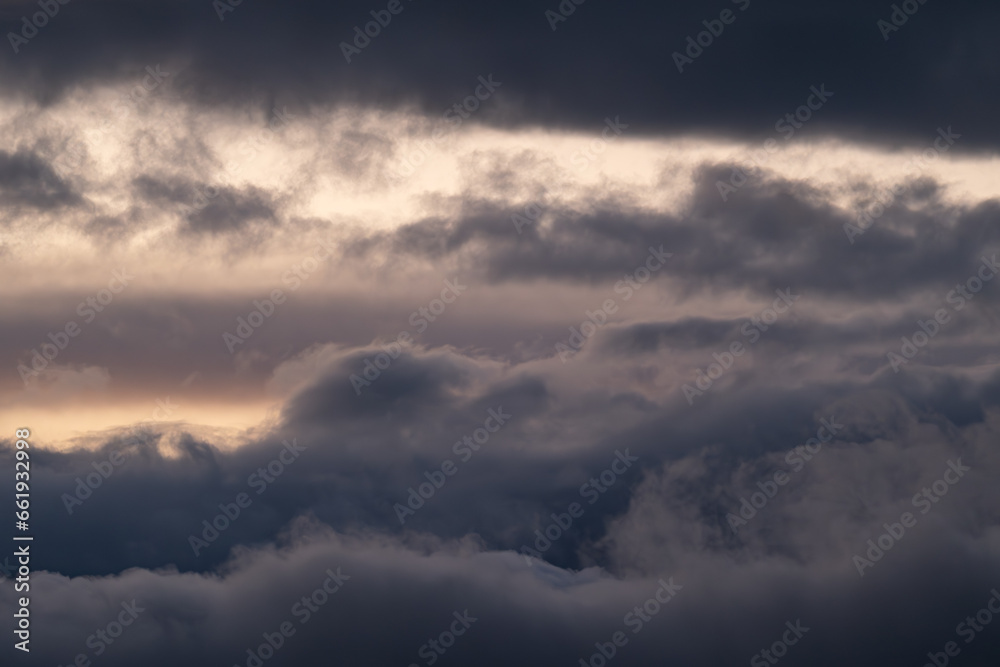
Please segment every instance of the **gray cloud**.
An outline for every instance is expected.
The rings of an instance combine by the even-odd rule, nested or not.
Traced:
[[[959,641],[955,665],[994,665],[999,652],[988,636],[966,644],[958,631],[998,590],[1000,358],[995,348],[1000,284],[980,273],[1000,248],[988,158],[1000,139],[994,118],[997,7],[986,2],[900,3],[916,10],[885,40],[877,24],[895,9],[854,0],[834,6],[746,0],[653,7],[592,3],[402,4],[399,14],[378,14],[386,3],[53,2],[58,12],[16,49],[0,50],[5,146],[0,150],[1,258],[7,287],[0,320],[0,422],[31,426],[32,652],[38,664],[71,664],[81,652],[102,665],[239,665],[286,621],[295,629],[265,665],[773,665],[761,654],[795,627],[809,627],[782,660],[811,665],[919,665]],[[833,93],[770,166],[724,197],[719,190],[740,166],[721,151],[761,145],[820,83]],[[962,135],[946,156],[914,177],[895,170],[941,126]],[[621,118],[628,133],[582,171],[563,167],[561,158],[597,139],[604,118]],[[672,56],[726,7],[737,17],[679,74]],[[503,84],[460,129],[442,116],[488,74]],[[170,71],[168,88],[123,109],[122,92],[135,93],[157,63]],[[374,13],[392,18],[347,64],[341,48]],[[847,233],[895,180],[899,193],[863,234]],[[477,620],[440,656],[426,651],[465,611]],[[85,309],[122,269],[136,277],[88,320]],[[41,6],[18,0],[0,9],[5,35]],[[93,639],[129,609],[138,617],[113,642]],[[0,432],[0,468],[13,471],[16,445]],[[9,620],[20,594],[4,581],[0,609]],[[666,580],[682,586],[667,606],[654,598]],[[661,251],[671,256],[642,279],[636,269]],[[539,214],[519,229],[511,217],[540,201]],[[308,614],[298,602],[337,579]],[[407,178],[393,178],[405,158],[421,164]],[[552,30],[545,12],[560,8],[569,15]],[[14,576],[10,559],[0,561],[0,579]],[[15,493],[13,475],[2,475],[0,490]],[[47,367],[22,379],[24,364]]]
[[[57,175],[49,164],[34,153],[28,151],[10,152],[0,151],[0,199],[9,212],[22,207],[44,210],[54,209],[79,204],[81,199],[64,180]]]

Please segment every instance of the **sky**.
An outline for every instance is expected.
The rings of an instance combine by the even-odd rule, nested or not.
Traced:
[[[1000,357],[1000,263],[998,5],[977,0],[813,3],[747,0],[666,4],[515,0],[490,4],[421,0],[267,3],[262,0],[0,0],[0,502],[15,505],[0,559],[1,665],[297,667],[763,665],[988,667],[1000,658]]]

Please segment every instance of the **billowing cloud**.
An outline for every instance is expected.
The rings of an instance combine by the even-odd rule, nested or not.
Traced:
[[[997,433],[999,429],[997,132],[993,118],[996,7],[982,2],[811,5],[740,0],[660,8],[576,2],[501,5],[205,2],[16,2],[0,6],[0,130],[0,486],[8,502],[30,492],[27,523],[0,562],[0,599],[8,640],[29,595],[32,663],[128,665],[647,665],[651,664],[994,665],[993,622],[1000,600]],[[30,457],[29,485],[14,475]]]

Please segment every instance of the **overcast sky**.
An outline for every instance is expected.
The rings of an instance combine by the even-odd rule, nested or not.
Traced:
[[[15,649],[17,545],[0,550],[3,665],[232,666],[633,665],[994,666],[1000,652],[1000,507],[999,194],[1000,6],[977,0],[813,3],[753,0],[679,3],[354,1],[265,3],[260,0],[0,0],[0,487],[13,503],[17,428],[31,430],[31,653]]]

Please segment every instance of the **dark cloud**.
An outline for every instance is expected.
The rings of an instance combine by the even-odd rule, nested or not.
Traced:
[[[888,392],[877,390],[832,409],[844,427],[832,444],[737,536],[731,533],[723,515],[782,464],[785,450],[804,441],[815,424],[793,429],[775,394],[759,402],[776,410],[725,422],[716,414],[717,431],[697,429],[702,445],[662,463],[646,460],[642,482],[616,519],[597,531],[604,544],[590,551],[620,573],[615,579],[592,568],[574,572],[492,547],[493,537],[442,540],[425,533],[393,537],[370,532],[344,534],[307,519],[274,534],[279,547],[239,548],[217,574],[131,568],[117,576],[68,579],[46,572],[35,573],[36,622],[50,640],[38,650],[53,661],[86,649],[85,639],[134,599],[145,614],[104,657],[108,664],[132,664],[139,655],[157,665],[179,660],[244,662],[247,649],[288,619],[298,630],[274,659],[274,664],[325,664],[332,650],[347,664],[405,662],[466,608],[477,620],[451,657],[491,665],[517,658],[525,665],[584,659],[619,629],[630,637],[617,659],[622,664],[645,664],[666,654],[681,662],[747,659],[779,638],[787,621],[809,628],[795,655],[813,664],[840,665],[863,646],[866,664],[906,664],[954,639],[954,625],[986,605],[999,572],[987,556],[993,537],[980,529],[997,521],[992,478],[997,463],[989,444],[996,436],[943,422],[930,430]],[[228,459],[190,443],[176,462],[144,458],[115,473],[88,503],[120,503],[124,491],[133,503],[171,508],[144,514],[156,524],[174,519],[171,537],[182,531],[183,502],[162,494],[172,486],[187,492],[230,478]],[[365,466],[353,469],[302,459],[312,473],[283,477],[235,522],[256,524],[278,508],[273,495],[303,484],[315,485],[314,503],[326,495],[346,512],[365,504],[352,502],[346,479],[393,467],[384,445],[375,459],[356,447],[346,460],[365,458]],[[910,495],[939,477],[947,459],[960,457],[973,471],[861,578],[850,559],[910,505]],[[489,486],[503,479],[505,497],[557,486],[562,473],[549,464],[536,473],[522,462],[520,485],[509,472],[490,475],[488,467],[461,472],[480,478],[460,498],[436,497],[452,515],[474,504],[479,524],[496,514]],[[674,600],[635,635],[623,624],[626,613],[655,594],[661,576],[683,586]],[[302,624],[294,604],[320,586],[336,570],[351,578]],[[64,525],[87,521],[88,545],[114,541],[116,530],[99,531],[97,520],[112,508],[94,505]],[[731,442],[745,425],[764,450],[720,457],[713,442]],[[142,549],[149,536],[130,532],[131,558],[163,554],[161,547]],[[968,650],[985,661],[993,652],[987,636]],[[126,492],[122,480],[135,474],[136,463],[150,475]],[[324,458],[350,444],[332,444],[301,455]],[[115,510],[124,531],[136,526],[121,507]],[[545,512],[563,510],[568,497],[547,502]],[[515,503],[515,518],[531,522],[531,512]],[[587,510],[609,517],[607,500]],[[578,541],[585,529],[576,528],[562,540]],[[875,444],[900,451],[889,458]],[[338,478],[320,474],[320,470],[339,470]],[[371,605],[373,600],[392,601],[383,608]],[[926,581],[916,596],[913,580]]]
[[[989,65],[997,54],[990,27],[997,25],[997,8],[990,2],[971,0],[942,4],[927,3],[886,41],[876,22],[891,16],[892,6],[851,1],[835,8],[804,8],[795,2],[735,4],[723,2],[654,7],[638,4],[581,6],[553,32],[545,14],[559,5],[521,1],[493,7],[403,2],[404,10],[348,64],[340,47],[382,7],[358,0],[335,5],[313,1],[268,5],[242,5],[220,18],[211,2],[95,2],[67,5],[17,53],[4,50],[0,67],[9,90],[50,102],[80,82],[141,79],[143,67],[174,59],[191,63],[178,82],[187,98],[216,105],[269,97],[302,105],[356,102],[384,108],[414,103],[436,116],[473,91],[477,76],[492,73],[502,84],[494,106],[482,109],[476,119],[506,126],[523,123],[598,128],[606,116],[621,115],[633,133],[694,132],[773,136],[775,121],[805,103],[811,85],[825,84],[836,94],[805,130],[811,134],[832,133],[884,143],[929,144],[938,126],[952,124],[965,137],[958,151],[996,145],[999,136],[989,113],[997,74]],[[737,17],[681,74],[672,58],[727,7]],[[3,32],[21,30],[21,16],[39,11],[35,2],[6,4]]]
[[[942,443],[925,434],[919,437],[942,453],[927,464],[929,470],[950,456],[985,457],[980,465],[993,466],[984,449],[985,409],[994,402],[988,386],[932,370],[884,372],[864,381],[828,383],[819,377],[795,392],[783,387],[787,373],[767,367],[792,352],[780,345],[754,352],[759,369],[738,368],[741,377],[732,386],[719,386],[691,408],[681,397],[658,405],[629,402],[615,390],[594,386],[577,396],[551,388],[556,381],[521,373],[488,381],[490,362],[440,352],[402,356],[359,394],[354,391],[348,374],[363,373],[360,356],[375,357],[377,347],[322,367],[321,379],[290,401],[274,434],[229,453],[204,440],[162,425],[136,437],[115,436],[101,450],[42,454],[36,460],[39,493],[38,526],[69,544],[99,533],[103,547],[80,552],[52,549],[42,557],[46,567],[68,574],[109,574],[133,565],[152,568],[173,564],[196,572],[220,564],[234,545],[272,540],[295,516],[311,515],[343,531],[368,527],[395,534],[403,530],[394,507],[450,458],[461,470],[405,524],[405,530],[428,530],[451,540],[475,532],[492,549],[516,549],[532,540],[532,530],[546,526],[549,514],[581,499],[580,486],[612,464],[616,451],[628,448],[641,462],[590,509],[586,517],[546,555],[560,565],[579,564],[578,550],[603,536],[607,519],[628,511],[631,489],[662,464],[693,456],[707,456],[728,476],[743,465],[767,466],[766,458],[801,444],[831,415],[846,426],[835,447],[852,456],[872,456],[875,468],[896,464],[850,446],[871,443],[862,424],[881,422],[878,437],[893,447],[907,448],[921,421],[941,431]],[[242,491],[250,494],[255,503],[221,538],[196,556],[188,539]],[[127,460],[81,505],[64,506],[82,479],[120,450]],[[492,408],[512,417],[478,452],[455,451],[456,444],[482,426]],[[305,451],[262,490],[249,477],[275,459],[292,439]],[[882,406],[838,397],[867,393],[890,401]],[[117,523],[108,526],[105,517],[113,512]],[[725,458],[711,453],[724,444]]]
[[[943,298],[953,284],[975,274],[984,254],[989,258],[998,246],[997,200],[989,200],[973,205],[945,204],[927,177],[901,184],[911,196],[902,195],[880,217],[860,228],[857,216],[873,201],[871,192],[858,199],[856,211],[846,211],[832,203],[833,193],[819,192],[809,185],[762,174],[723,200],[717,184],[729,182],[736,165],[709,165],[697,171],[687,208],[677,216],[646,210],[613,196],[581,206],[549,203],[543,221],[527,225],[517,235],[510,218],[527,204],[498,205],[479,201],[465,202],[451,218],[431,217],[388,232],[369,233],[346,246],[345,255],[365,254],[376,250],[412,255],[435,263],[449,260],[464,271],[475,271],[496,282],[544,278],[587,283],[614,282],[642,265],[653,247],[674,254],[652,278],[678,278],[674,286],[683,291],[749,289],[764,295],[788,287],[829,298],[894,298],[937,287]]]
[[[61,178],[56,174],[51,165],[34,153],[24,150],[13,153],[0,151],[0,200],[9,211],[24,207],[39,210],[49,210],[79,204],[82,198]]]
[[[347,64],[340,47],[386,3],[152,1],[16,2],[0,7],[2,32],[22,30],[21,16],[58,9],[30,39],[0,52],[7,144],[0,152],[0,199],[7,231],[0,242],[5,295],[0,314],[0,421],[31,422],[32,654],[38,664],[73,664],[81,652],[102,665],[527,665],[774,664],[762,656],[794,626],[808,628],[782,660],[811,665],[920,665],[958,641],[954,665],[995,665],[999,653],[989,626],[967,644],[958,629],[998,591],[1000,376],[995,340],[1000,282],[982,276],[998,249],[998,201],[984,186],[991,163],[971,158],[996,148],[996,5],[977,1],[896,3],[916,10],[884,40],[877,22],[903,9],[854,1],[824,5],[744,0],[656,7],[588,2],[479,4],[410,2]],[[820,86],[833,93],[795,133],[776,166],[731,189],[743,165],[718,153],[735,138],[752,147],[784,133],[775,124]],[[593,138],[616,117],[626,138],[587,174],[560,167],[564,147]],[[468,119],[494,131],[435,136],[445,110],[475,92],[480,75],[503,83]],[[961,135],[932,169],[887,179],[911,149],[931,146],[941,127]],[[671,54],[713,26],[724,29],[679,73]],[[426,651],[465,611],[477,620],[438,657]],[[97,655],[93,637],[130,609],[139,617]],[[122,270],[135,276],[87,321],[83,311]],[[271,657],[247,658],[286,621],[296,630]],[[69,150],[112,112],[125,112],[86,151]],[[168,71],[170,91],[154,96],[142,82],[157,65]],[[857,226],[894,180],[897,193],[869,225]],[[15,443],[0,433],[0,469],[14,470]],[[317,595],[307,623],[301,602],[335,576],[342,588]],[[11,620],[19,593],[4,581],[0,609]],[[666,580],[681,585],[668,606],[654,597]],[[396,179],[404,155],[423,171]],[[546,10],[572,10],[552,31]],[[5,473],[0,489],[11,500],[15,479]],[[146,101],[122,108],[124,89]],[[140,409],[153,420],[121,425]],[[735,22],[711,24],[727,8]],[[22,364],[47,366],[25,378]],[[9,555],[0,578],[15,576]]]
[[[148,201],[162,205],[168,210],[172,210],[186,222],[181,233],[198,234],[245,234],[250,226],[260,227],[260,223],[276,223],[275,205],[269,194],[251,186],[244,190],[231,187],[199,185],[191,182],[168,182],[145,176],[136,178],[134,185],[138,193]]]

